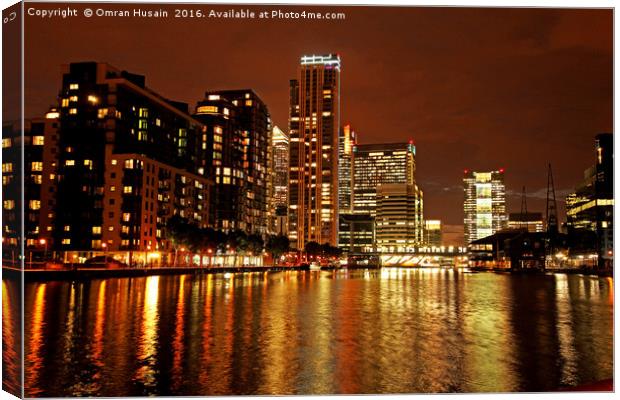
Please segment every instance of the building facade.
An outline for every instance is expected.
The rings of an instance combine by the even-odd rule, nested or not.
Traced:
[[[508,221],[508,229],[524,229],[530,232],[543,232],[544,228],[544,223],[542,213],[538,212],[528,212],[524,213],[510,213]]]
[[[595,142],[595,163],[584,172],[584,179],[573,193],[569,194],[566,199],[567,217],[567,227],[570,235],[579,230],[594,232],[596,239],[595,248],[591,250],[598,255],[598,267],[609,267],[613,265],[613,210],[614,206],[613,185],[613,134],[609,133],[596,135]]]
[[[424,220],[424,245],[438,247],[442,246],[442,225],[440,220]]]
[[[465,243],[468,244],[474,241],[494,234],[494,233],[507,227],[506,202],[506,198],[504,178],[504,169],[488,172],[480,172],[465,170],[464,175],[464,229]]]
[[[353,146],[353,166],[352,170],[353,180],[353,213],[358,214],[366,214],[376,216],[377,198],[377,186],[385,184],[396,184],[415,185],[415,171],[416,167],[415,158],[415,146],[412,141],[408,143],[366,144],[361,144]]]
[[[290,141],[289,180],[289,235],[292,247],[302,250],[307,242],[312,241],[337,245],[338,235],[338,144],[338,129],[340,122],[340,78],[341,62],[338,54],[301,56],[297,78],[290,81],[289,131]]]
[[[339,247],[349,253],[366,253],[375,251],[375,218],[367,214],[352,214],[348,213],[340,215],[339,238]]]
[[[270,215],[271,182],[267,175],[271,157],[270,153],[271,137],[271,122],[267,107],[255,92],[250,89],[238,90],[208,91],[203,100],[198,103],[194,117],[206,126],[204,155],[212,171],[215,183],[212,195],[212,218],[215,228],[227,231],[239,229],[248,233],[265,234],[269,231]]]
[[[380,252],[406,252],[409,248],[422,245],[424,241],[423,204],[422,191],[414,184],[382,184],[377,187],[376,200],[376,250]]]
[[[21,254],[22,222],[26,263],[36,261],[53,247],[52,229],[53,213],[56,202],[56,180],[58,128],[58,111],[52,108],[45,118],[25,120],[22,130],[20,122],[8,122],[3,125],[3,148],[2,173],[3,195],[3,258],[7,261],[17,262],[16,255]],[[24,157],[23,170],[23,204],[22,201],[22,148]]]
[[[168,216],[181,215],[203,227],[209,226],[209,205],[207,192],[212,187],[205,155],[207,132],[206,127],[190,116],[188,104],[168,100],[145,86],[145,77],[119,70],[105,63],[85,62],[70,64],[65,70],[59,95],[58,165],[56,174],[57,194],[53,224],[53,238],[56,248],[81,259],[96,251],[114,251],[145,254],[149,251],[167,248],[165,228]],[[170,191],[179,191],[174,196]]]

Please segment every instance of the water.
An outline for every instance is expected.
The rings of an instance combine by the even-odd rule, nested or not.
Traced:
[[[379,271],[333,272],[293,272],[105,279],[74,283],[67,282],[27,283],[25,289],[25,379],[27,396],[88,396],[373,393],[544,391],[611,378],[613,369],[613,279],[573,275],[518,276],[505,274],[456,272],[441,270],[386,269]]]

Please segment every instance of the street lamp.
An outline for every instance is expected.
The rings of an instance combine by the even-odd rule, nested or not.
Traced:
[[[39,240],[40,245],[44,246],[44,262],[47,258],[47,240],[43,238]]]
[[[104,253],[104,265],[108,266],[107,265],[107,243],[103,242],[101,246],[102,246]]]

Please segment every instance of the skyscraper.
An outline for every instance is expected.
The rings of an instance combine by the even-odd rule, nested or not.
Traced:
[[[274,126],[272,130],[271,165],[270,177],[272,184],[272,190],[270,210],[270,215],[272,219],[272,223],[271,232],[278,234],[287,234],[288,230],[288,187],[289,165],[289,136],[278,127]]]
[[[504,179],[504,168],[497,171],[486,172],[464,171],[464,232],[466,245],[475,240],[489,236],[502,229],[506,228],[507,224],[506,205],[506,199]]]
[[[356,144],[356,135],[350,124],[347,124],[340,129],[339,138],[339,164],[338,168],[339,188],[339,210],[341,214],[352,213],[352,183],[352,160],[353,148]]]
[[[376,206],[377,186],[383,184],[398,184],[415,185],[415,147],[413,142],[403,143],[367,144],[355,145],[353,149],[353,166],[352,170],[353,180],[353,213],[358,214],[365,214],[376,215]]]
[[[289,165],[289,136],[278,127],[274,125],[272,136],[273,170],[272,169],[273,188],[274,192],[272,202],[273,200],[272,209],[282,206],[288,207],[288,187]]]
[[[297,78],[290,81],[290,99],[289,122],[290,141],[289,182],[289,234],[292,246],[302,250],[307,242],[312,241],[336,245],[338,236],[338,129],[340,121],[340,56],[333,54],[327,55],[310,55],[301,57]]]

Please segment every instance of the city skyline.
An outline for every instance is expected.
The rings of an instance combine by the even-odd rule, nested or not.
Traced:
[[[257,22],[225,21],[232,38],[242,38],[242,49],[231,58],[212,58],[167,39],[167,29],[179,29],[173,22],[158,30],[147,29],[150,37],[143,36],[133,22],[116,21],[113,34],[100,30],[105,20],[72,19],[72,30],[55,21],[26,20],[31,43],[40,43],[35,50],[26,46],[26,96],[26,117],[41,116],[54,101],[60,64],[78,60],[106,61],[149,77],[150,86],[169,97],[192,103],[203,95],[203,90],[252,87],[270,108],[274,125],[287,126],[288,81],[294,74],[298,55],[337,52],[342,57],[342,122],[354,125],[360,143],[414,140],[418,149],[419,183],[425,194],[425,217],[442,219],[446,225],[462,224],[462,189],[460,181],[463,168],[482,170],[505,167],[508,212],[519,211],[521,187],[526,186],[531,211],[544,211],[546,164],[550,161],[554,168],[561,220],[565,220],[562,199],[592,160],[584,148],[591,147],[591,138],[599,132],[611,131],[611,16],[603,10],[499,9],[435,9],[429,8],[375,9],[336,7],[328,9],[347,11],[346,21],[311,22],[324,28],[313,31],[313,41],[300,24],[281,23],[259,27]],[[186,33],[216,34],[222,27],[218,22],[206,25],[187,21]],[[383,30],[369,29],[357,40],[349,40],[359,24],[379,24],[388,18],[391,24]],[[51,29],[58,39],[48,45],[42,33]],[[231,39],[222,38],[222,43],[214,43],[208,53],[215,52]],[[291,39],[285,47],[276,39],[285,33]],[[85,32],[81,37],[65,37],[76,29]],[[137,43],[150,50],[137,56]],[[148,29],[153,22],[134,21],[138,25]],[[466,30],[470,35],[457,40],[458,33]],[[376,20],[370,20],[370,11],[376,11]],[[382,77],[376,83],[369,76]],[[393,40],[398,34],[402,43]],[[397,51],[401,46],[409,52]]]

